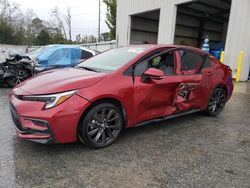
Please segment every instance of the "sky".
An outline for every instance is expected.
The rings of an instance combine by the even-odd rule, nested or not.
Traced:
[[[87,35],[85,34],[97,36],[98,30],[98,6],[99,0],[11,0],[18,4],[20,9],[25,13],[27,9],[32,9],[39,18],[47,21],[52,20],[50,12],[53,8],[57,6],[59,8],[60,12],[66,14],[69,6],[71,8],[72,22],[72,38],[74,41],[76,34]],[[101,33],[109,31],[105,22],[106,12],[106,5],[101,1]]]

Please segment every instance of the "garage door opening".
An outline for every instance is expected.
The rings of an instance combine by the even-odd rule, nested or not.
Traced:
[[[195,47],[201,48],[206,36],[209,38],[210,51],[215,50],[222,51],[225,47],[227,31],[230,12],[231,6],[231,0],[209,0],[211,1],[203,0],[198,0],[193,2],[179,5],[177,7],[177,13],[176,22],[174,43],[177,44],[187,45]]]
[[[157,43],[158,35],[159,19],[160,11],[158,8],[157,10],[149,11],[134,15],[131,15],[131,23],[130,40],[130,44],[141,44],[146,43],[155,44]]]

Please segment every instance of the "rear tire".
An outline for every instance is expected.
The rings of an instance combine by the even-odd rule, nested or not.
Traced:
[[[226,91],[224,89],[220,88],[216,88],[212,93],[212,95],[211,95],[209,100],[208,103],[207,109],[205,111],[206,114],[210,116],[216,116],[223,111],[224,107],[226,103]]]
[[[123,123],[123,116],[121,111],[118,107],[113,104],[109,103],[100,103],[90,109],[84,118],[80,123],[79,132],[79,140],[85,145],[90,148],[94,148],[96,149],[105,147],[113,143],[119,135],[121,131]]]

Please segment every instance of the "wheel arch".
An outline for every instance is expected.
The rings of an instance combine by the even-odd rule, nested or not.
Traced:
[[[228,89],[226,85],[224,84],[218,84],[220,85],[216,85],[218,86],[214,88],[217,89],[215,88],[219,88],[223,89],[226,93],[226,97],[228,98]]]
[[[204,105],[204,108],[207,108],[208,103],[210,98],[212,94],[215,89],[219,88],[223,89],[226,93],[226,97],[228,98],[228,89],[226,85],[227,84],[220,83],[218,84],[214,87],[212,87],[210,91],[207,99],[207,103],[205,107]]]
[[[96,100],[90,104],[87,108],[82,114],[80,119],[78,123],[77,132],[77,138],[79,138],[79,135],[80,125],[82,121],[90,110],[95,106],[102,103],[109,103],[113,104],[118,107],[121,111],[123,115],[123,128],[126,128],[127,126],[127,113],[125,108],[123,104],[117,99],[110,97],[104,97],[106,98],[101,98]]]

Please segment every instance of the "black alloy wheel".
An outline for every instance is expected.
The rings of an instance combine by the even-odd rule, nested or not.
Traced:
[[[218,115],[221,111],[222,112],[226,103],[226,91],[224,89],[220,88],[216,88],[213,92],[209,100],[208,105],[206,112],[209,115],[214,116]]]
[[[28,75],[27,71],[21,69],[16,71],[18,73],[14,76],[11,76],[7,78],[6,77],[6,81],[9,86],[10,87],[14,87],[22,82],[29,77],[29,73]]]
[[[81,141],[87,146],[93,148],[101,148],[109,145],[113,143],[121,132],[123,121],[123,116],[121,110],[113,104],[109,103],[103,103],[95,106],[89,111],[82,122],[81,121],[79,136]]]

